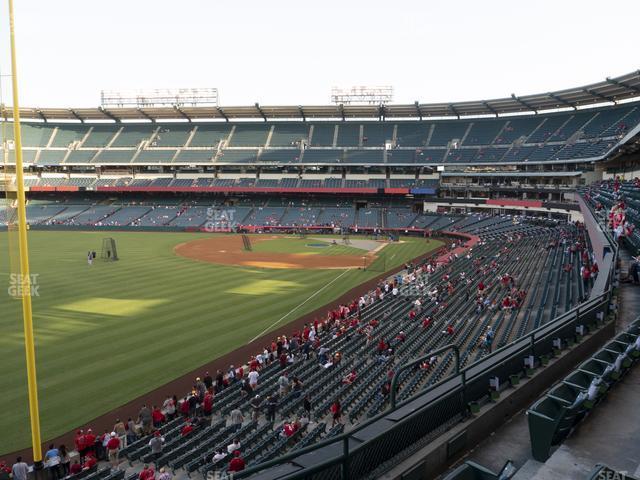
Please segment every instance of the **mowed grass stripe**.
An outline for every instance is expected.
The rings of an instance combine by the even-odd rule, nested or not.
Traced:
[[[115,263],[96,262],[91,268],[86,264],[86,250],[99,250],[104,233],[31,231],[30,238],[32,273],[39,273],[40,295],[34,302],[43,438],[51,438],[114,408],[244,344],[343,272],[339,270],[271,270],[222,266],[187,260],[172,253],[174,245],[211,235],[159,233],[114,233],[122,260]],[[0,346],[3,352],[0,376],[6,407],[0,411],[0,423],[5,427],[0,442],[0,452],[27,446],[29,441],[21,318],[18,303],[3,295],[0,299]],[[352,287],[379,273],[355,271],[346,274],[284,320],[276,329],[307,312],[327,303]],[[426,247],[423,240],[421,246],[406,244],[401,251],[409,258]],[[0,252],[6,252],[6,235],[0,234]],[[0,256],[0,272],[8,272],[6,259]],[[257,295],[247,294],[253,288],[263,290]]]

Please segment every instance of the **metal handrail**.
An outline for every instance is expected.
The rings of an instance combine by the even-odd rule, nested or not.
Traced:
[[[386,410],[394,410],[396,407],[396,393],[397,383],[401,373],[414,366],[433,356],[448,350],[453,349],[455,358],[455,375],[460,374],[460,354],[459,347],[455,344],[452,343],[412,360],[400,367],[394,375],[392,379],[390,391],[390,408]]]

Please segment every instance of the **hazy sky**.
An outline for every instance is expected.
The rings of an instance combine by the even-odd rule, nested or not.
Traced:
[[[37,107],[82,107],[99,105],[101,89],[218,87],[221,105],[328,104],[331,86],[372,85],[393,85],[396,103],[475,100],[543,92],[591,83],[639,69],[640,59],[637,50],[640,1],[622,0],[609,4],[589,0],[519,1],[341,0],[298,1],[160,0],[15,0],[21,106]],[[2,0],[0,14],[0,67],[3,75],[9,74],[7,0]],[[2,76],[3,101],[9,104],[8,78]]]

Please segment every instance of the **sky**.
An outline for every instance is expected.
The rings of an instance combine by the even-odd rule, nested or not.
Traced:
[[[331,86],[389,85],[394,87],[394,103],[478,100],[545,92],[592,83],[639,69],[637,49],[640,1],[622,0],[609,5],[590,0],[537,1],[469,0],[321,0],[313,2],[297,0],[108,0],[15,0],[20,104],[24,107],[98,107],[101,90],[212,87],[219,89],[220,105],[313,105],[330,103]],[[0,1],[0,65],[2,101],[10,105],[8,31],[7,0]]]

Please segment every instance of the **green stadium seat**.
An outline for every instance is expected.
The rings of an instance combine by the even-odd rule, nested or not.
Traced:
[[[313,131],[310,145],[313,147],[329,147],[333,146],[334,137],[336,125],[332,123],[317,123],[313,125]]]

